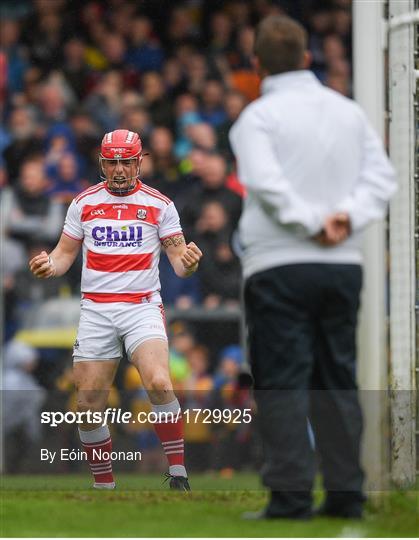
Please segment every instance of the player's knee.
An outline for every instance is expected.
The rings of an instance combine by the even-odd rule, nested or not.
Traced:
[[[169,377],[161,374],[156,374],[151,378],[150,382],[150,386],[149,390],[153,392],[166,392],[172,390],[172,387],[171,382]]]
[[[104,401],[106,404],[106,397],[100,392],[79,392],[77,398],[77,412],[97,411],[101,411],[104,406]]]

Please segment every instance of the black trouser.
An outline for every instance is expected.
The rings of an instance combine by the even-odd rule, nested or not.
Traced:
[[[329,497],[340,496],[350,501],[362,500],[363,473],[359,463],[360,440],[362,429],[362,415],[358,400],[355,376],[357,315],[362,281],[362,269],[358,264],[288,264],[255,274],[248,279],[245,286],[245,301],[252,371],[265,458],[262,474],[264,484],[275,492],[282,492],[281,506],[284,512],[307,508],[311,503],[311,492],[315,471],[315,460],[312,440],[309,435],[308,418],[315,435],[315,445],[320,457],[324,484]]]

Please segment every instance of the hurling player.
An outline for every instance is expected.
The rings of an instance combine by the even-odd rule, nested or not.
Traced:
[[[153,411],[157,413],[173,413],[166,416],[167,421],[155,423],[155,430],[162,443],[169,465],[170,488],[186,491],[190,490],[184,462],[183,423],[178,400],[174,394],[169,374],[168,347],[158,268],[162,245],[177,276],[186,278],[197,270],[202,253],[194,243],[186,244],[179,221],[178,213],[172,201],[158,191],[142,183],[139,177],[141,162],[143,158],[140,135],[127,130],[119,129],[104,135],[101,146],[100,163],[103,181],[87,189],[76,197],[69,207],[61,237],[55,249],[49,254],[44,251],[30,261],[30,269],[37,278],[49,278],[66,274],[82,247],[83,255],[81,313],[77,337],[74,347],[74,377],[78,395],[78,411],[103,411],[106,406],[109,390],[112,384],[124,346],[129,359],[138,370],[151,402]],[[95,488],[112,490],[115,486],[111,461],[97,458],[98,450],[111,452],[112,443],[108,426],[84,423],[79,428],[80,439],[88,457]]]

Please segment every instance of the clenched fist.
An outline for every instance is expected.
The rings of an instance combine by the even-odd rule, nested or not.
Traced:
[[[186,245],[186,250],[181,257],[181,261],[185,269],[188,273],[195,271],[200,260],[202,256],[202,252],[196,245],[194,242],[190,242],[190,243]]]
[[[49,278],[55,276],[56,272],[55,266],[52,260],[48,254],[44,250],[41,253],[30,260],[29,265],[31,272],[38,278]]]

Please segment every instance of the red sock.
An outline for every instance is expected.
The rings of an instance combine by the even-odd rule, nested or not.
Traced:
[[[157,422],[154,424],[155,430],[161,442],[169,464],[169,472],[174,475],[181,476],[187,476],[184,464],[184,438],[183,419],[180,413],[180,407],[177,399],[172,402],[164,405],[153,405],[153,411],[157,413],[163,412],[167,413],[172,412],[176,421],[162,422]]]
[[[82,443],[83,449],[87,454],[88,462],[96,484],[110,484],[114,483],[112,468],[112,462],[108,456],[112,450],[112,443],[108,427],[106,426],[102,426],[92,431],[85,431],[79,430],[80,438]]]

